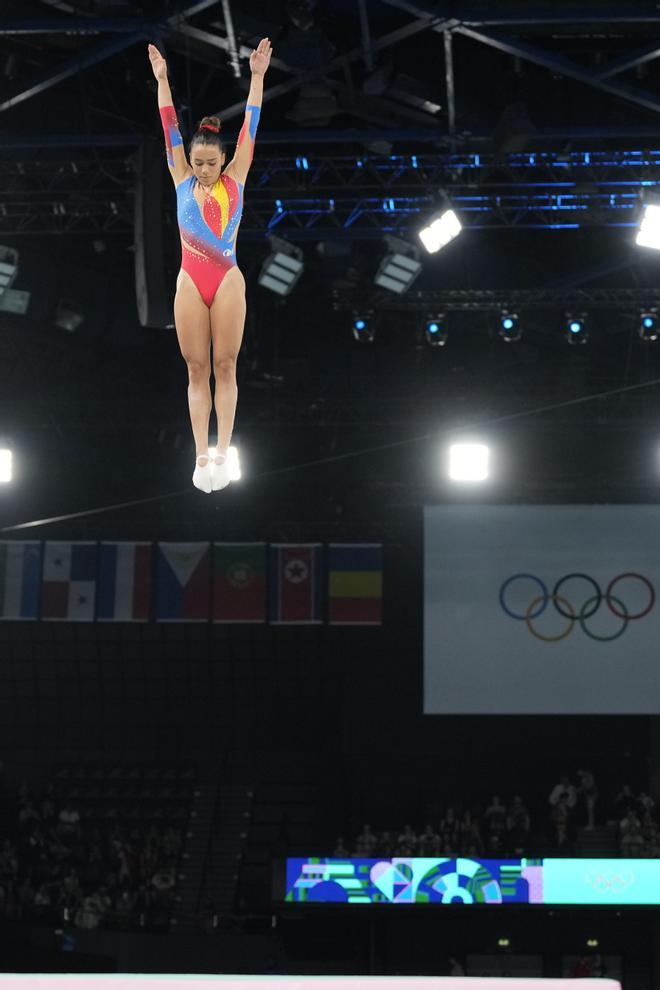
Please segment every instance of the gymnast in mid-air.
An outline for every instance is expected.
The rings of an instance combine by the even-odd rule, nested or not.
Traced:
[[[225,152],[220,136],[221,121],[216,117],[203,117],[192,137],[186,157],[169,86],[166,61],[154,44],[147,47],[158,88],[158,104],[165,137],[168,165],[176,190],[178,220],[182,251],[181,269],[177,278],[174,313],[178,342],[189,373],[188,402],[196,453],[193,485],[206,493],[224,488],[230,481],[227,454],[231,438],[237,402],[236,362],[241,344],[246,313],[245,282],[235,258],[236,238],[242,211],[244,186],[251,162],[262,100],[264,75],[269,66],[272,50],[270,42],[266,37],[250,55],[251,80],[244,121],[232,160],[225,166]],[[212,350],[218,437],[215,456],[209,452],[209,422],[212,404],[210,384]]]

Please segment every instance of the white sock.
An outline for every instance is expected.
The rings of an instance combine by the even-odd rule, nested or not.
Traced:
[[[217,453],[214,458],[213,469],[213,475],[212,488],[214,492],[222,489],[228,485],[230,480],[228,461],[226,455],[221,453]]]
[[[206,493],[212,492],[213,478],[213,473],[212,462],[210,456],[202,454],[197,456],[196,461],[195,469],[192,477],[193,485],[200,490]],[[203,459],[207,460],[205,464],[198,463]]]

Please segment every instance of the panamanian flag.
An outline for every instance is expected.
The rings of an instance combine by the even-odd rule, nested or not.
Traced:
[[[97,599],[97,621],[136,622],[147,622],[150,617],[152,561],[152,544],[148,542],[111,542],[103,541],[99,548],[99,565]]]
[[[211,558],[209,542],[162,542],[158,544],[156,562],[156,620],[162,622],[208,622],[210,615]]]
[[[40,541],[0,541],[0,619],[11,620],[36,620],[39,616],[39,603],[42,561],[42,547]]]
[[[272,544],[269,549],[269,574],[270,596],[269,618],[272,624],[317,624],[322,622],[323,601],[322,544]]]
[[[41,597],[41,616],[43,620],[64,621],[93,621],[95,611],[97,543],[88,541],[72,542],[49,541],[45,543]]]

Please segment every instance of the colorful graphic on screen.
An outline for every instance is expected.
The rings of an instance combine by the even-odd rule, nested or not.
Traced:
[[[407,904],[582,904],[633,905],[660,904],[660,860],[642,859],[489,859],[406,857],[386,859],[339,859],[311,857],[287,859],[285,901],[300,903]]]

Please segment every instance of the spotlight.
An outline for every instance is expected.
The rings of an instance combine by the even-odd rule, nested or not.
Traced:
[[[639,335],[641,340],[651,342],[657,340],[659,335],[658,327],[657,310],[650,310],[641,313],[638,330]]]
[[[408,242],[387,234],[384,239],[388,248],[388,252],[381,262],[374,278],[375,284],[398,294],[402,293],[408,289],[423,268],[419,258],[419,250]]]
[[[10,483],[13,479],[13,454],[11,449],[7,448],[0,448],[0,483]]]
[[[449,453],[449,476],[452,481],[482,481],[487,479],[489,474],[489,449],[486,445],[470,443],[466,444],[452,444]]]
[[[453,209],[446,209],[431,216],[428,223],[418,231],[418,235],[424,246],[429,253],[434,253],[444,247],[460,233],[462,226],[458,217]]]
[[[369,343],[373,342],[375,331],[373,324],[373,312],[369,311],[363,314],[354,312],[353,317],[352,331],[354,339],[361,343]]]
[[[283,239],[272,235],[268,238],[271,248],[271,253],[264,262],[257,280],[258,284],[281,296],[285,296],[289,294],[302,274],[304,266],[302,250]]]
[[[645,201],[638,231],[635,239],[635,243],[640,246],[660,249],[660,198],[649,196]]]
[[[586,323],[586,314],[582,314],[578,316],[567,313],[565,317],[565,335],[569,344],[585,344],[589,338],[588,329]]]
[[[442,347],[447,343],[448,337],[448,332],[445,325],[445,318],[443,313],[436,316],[429,316],[424,323],[424,337],[428,345],[432,347]]]
[[[515,342],[521,339],[522,332],[522,327],[520,326],[518,314],[506,311],[503,311],[500,317],[499,334],[502,340],[506,342]]]

